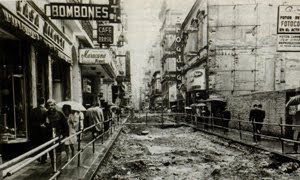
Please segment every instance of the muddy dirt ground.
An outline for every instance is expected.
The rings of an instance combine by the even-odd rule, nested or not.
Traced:
[[[188,127],[172,127],[164,128],[152,126],[128,125],[124,128],[108,157],[98,171],[96,179],[127,179],[125,180],[144,179],[158,180],[162,179],[169,180],[180,179],[193,180],[197,179],[204,180],[214,179],[227,180],[272,179],[284,180],[291,179],[300,179],[300,171],[299,164],[294,162],[288,162],[270,153],[254,149],[250,149],[223,139],[200,132]],[[142,132],[146,130],[150,132],[145,135]],[[132,122],[137,122],[140,120],[134,118]],[[152,118],[153,121],[158,120]]]

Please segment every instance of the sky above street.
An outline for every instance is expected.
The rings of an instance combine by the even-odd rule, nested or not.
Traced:
[[[137,101],[139,97],[139,87],[141,87],[144,72],[149,53],[151,47],[157,39],[157,35],[159,35],[159,28],[161,27],[161,23],[159,20],[158,15],[160,11],[163,0],[124,0],[124,10],[128,16],[128,30],[127,34],[128,44],[131,55],[131,75],[133,95]],[[191,8],[195,0],[167,0],[168,7],[179,8],[183,10],[187,14],[189,9]]]

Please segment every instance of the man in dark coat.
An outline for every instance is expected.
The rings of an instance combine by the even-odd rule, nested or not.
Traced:
[[[257,116],[257,113],[258,109],[257,104],[254,104],[252,109],[250,111],[249,117],[249,121],[253,122],[252,123],[253,129],[253,139],[255,143],[257,141],[255,133],[257,132],[256,127],[255,120]]]
[[[38,100],[38,105],[36,108],[32,109],[30,117],[31,127],[31,137],[33,148],[34,148],[46,142],[47,141],[46,134],[46,128],[45,124],[46,118],[47,109],[45,107],[45,100],[43,97]],[[43,164],[45,163],[47,158],[47,154],[44,154],[39,160],[40,163]]]
[[[51,99],[50,98],[47,102],[47,106],[48,110],[46,117],[47,136],[48,140],[52,139],[50,138],[59,137],[61,141],[63,139],[69,135],[69,129],[66,117],[64,115],[62,112],[57,110],[56,108],[56,104],[55,100]],[[63,143],[57,147],[56,150],[57,167],[59,168],[61,164],[61,153],[64,147],[64,143]],[[53,151],[50,151],[49,154],[52,166],[54,171],[57,171],[54,167],[54,156]]]
[[[256,133],[259,134],[261,133],[261,130],[263,126],[264,125],[259,123],[263,123],[264,121],[265,116],[265,112],[262,108],[262,105],[260,104],[259,103],[257,111],[257,115],[255,119],[255,120],[258,124],[256,124]],[[261,137],[260,135],[257,135],[257,140],[260,141]]]
[[[253,132],[256,134],[260,134],[263,126],[261,123],[263,123],[265,116],[265,112],[262,108],[262,106],[261,104],[257,105],[255,104],[253,109],[251,109],[250,114],[249,120],[252,121],[253,125]],[[253,139],[254,139],[255,142],[260,141],[261,138],[260,135],[254,135]]]
[[[226,106],[224,111],[222,112],[223,122],[224,132],[228,132],[228,126],[229,128],[228,124],[229,126],[229,121],[231,118],[231,113],[227,107],[228,106]]]

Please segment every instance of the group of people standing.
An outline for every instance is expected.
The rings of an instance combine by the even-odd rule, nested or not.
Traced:
[[[45,107],[45,99],[41,97],[38,101],[38,106],[31,111],[31,129],[30,133],[33,147],[36,147],[50,140],[55,137],[57,137],[61,140],[69,136],[73,137],[69,139],[64,143],[60,144],[56,149],[56,159],[57,167],[61,166],[61,155],[62,151],[65,151],[68,159],[70,158],[69,153],[69,149],[74,157],[75,150],[74,145],[77,141],[77,136],[73,136],[77,130],[83,129],[83,119],[84,117],[82,112],[72,110],[71,105],[63,105],[62,112],[56,108],[56,101],[52,99],[47,100]],[[49,153],[51,164],[54,170],[54,153],[52,149]],[[42,164],[46,163],[47,155],[48,154],[44,154],[38,161]]]
[[[111,110],[107,102],[101,100],[101,107],[99,103],[95,103],[93,107],[90,107],[83,115],[83,112],[72,109],[71,105],[65,104],[63,105],[61,110],[57,109],[55,100],[51,99],[47,100],[46,105],[44,97],[38,100],[38,106],[32,109],[30,116],[31,128],[30,132],[30,136],[32,143],[33,148],[34,148],[50,140],[55,137],[59,137],[60,141],[69,136],[73,136],[67,140],[59,145],[56,149],[56,167],[60,167],[61,163],[61,153],[65,150],[68,159],[74,156],[75,152],[75,148],[74,146],[78,141],[76,134],[76,132],[83,129],[85,125],[89,126],[93,124],[96,124],[93,130],[96,134],[100,134],[108,130],[112,121],[112,119],[116,119],[118,111],[116,110]],[[54,155],[53,151],[49,151],[49,155],[52,166],[55,172]],[[47,153],[37,160],[42,164],[46,163]],[[71,156],[69,155],[71,150]]]

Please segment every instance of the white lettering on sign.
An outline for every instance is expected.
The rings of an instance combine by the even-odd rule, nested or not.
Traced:
[[[72,4],[65,4],[61,3],[63,4],[52,4],[51,7],[51,17],[54,18],[61,18],[65,17],[70,18],[75,18],[94,19],[107,19],[108,21],[109,15],[109,10],[108,5],[91,5],[85,6],[81,4],[76,5]]]
[[[112,33],[112,28],[113,30],[112,26],[99,26],[98,31],[100,33]]]
[[[112,44],[113,42],[113,35],[114,37],[113,30],[113,26],[109,26],[99,25],[98,26],[97,30],[98,29],[97,33],[98,41],[99,44]]]
[[[84,4],[62,3],[49,3],[51,4],[45,6],[46,12],[46,14],[50,16],[53,19],[76,19],[95,20],[99,20],[108,21],[111,23],[120,23],[121,19],[120,18],[121,11],[120,13],[120,5],[118,4]]]

